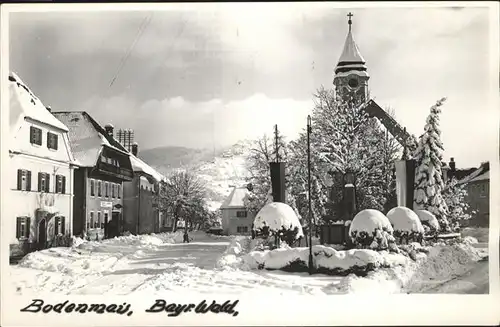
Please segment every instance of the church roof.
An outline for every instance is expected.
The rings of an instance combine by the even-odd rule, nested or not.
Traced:
[[[365,63],[365,59],[362,56],[357,45],[354,40],[351,29],[349,31],[345,42],[343,51],[339,59],[339,63],[359,63],[357,62]]]
[[[361,54],[359,49],[353,37],[351,28],[352,22],[349,18],[349,30],[347,35],[342,53],[338,61],[338,63],[335,69],[335,73],[336,75],[348,72],[356,71],[361,72],[366,72],[367,68],[365,64],[366,62]]]

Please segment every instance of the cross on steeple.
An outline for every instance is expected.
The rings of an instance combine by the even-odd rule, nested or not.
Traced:
[[[350,11],[347,15],[348,17],[349,31],[351,31],[352,20],[351,19],[353,15]]]

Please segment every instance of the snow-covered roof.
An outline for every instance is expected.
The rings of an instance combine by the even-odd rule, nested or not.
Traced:
[[[9,111],[10,120],[9,124],[11,133],[13,133],[20,127],[22,122],[27,118],[36,121],[40,122],[67,132],[69,128],[57,119],[48,111],[46,107],[22,81],[13,71],[9,77],[10,100]]]
[[[245,198],[249,192],[247,188],[245,187],[235,187],[230,194],[221,205],[221,209],[236,208],[245,208],[244,201]]]
[[[471,182],[476,181],[485,180],[489,180],[489,165],[483,164],[477,169],[457,182],[457,184],[462,184]]]
[[[166,180],[166,178],[161,174],[154,169],[143,161],[135,156],[131,154],[130,153],[131,164],[132,162],[132,167],[134,172],[142,172],[149,175],[153,178],[158,182]]]
[[[469,181],[469,182],[484,181],[485,181],[490,179],[490,174],[489,174],[490,172],[488,171],[476,177]]]
[[[111,137],[106,135],[105,131],[87,112],[55,112],[52,114],[69,128],[69,136],[71,148],[74,156],[81,166],[86,167],[91,167],[95,165],[103,145],[128,155],[128,152],[124,149],[122,145]]]
[[[342,62],[360,62],[365,63],[365,61],[360,52],[359,49],[356,44],[352,35],[352,31],[350,30],[349,29],[344,46],[343,51],[339,59],[339,63]]]

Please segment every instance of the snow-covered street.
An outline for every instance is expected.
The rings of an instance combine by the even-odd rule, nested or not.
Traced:
[[[57,292],[65,294],[112,294],[121,295],[140,292],[156,294],[166,291],[193,292],[197,293],[238,294],[242,292],[271,293],[278,294],[291,293],[323,294],[336,293],[334,285],[344,278],[320,275],[292,274],[279,271],[245,271],[228,268],[216,268],[216,262],[230,243],[230,238],[205,235],[204,233],[194,233],[192,242],[188,244],[178,243],[183,239],[181,234],[174,235],[162,234],[154,236],[128,236],[101,242],[87,242],[72,248],[53,248],[31,254],[18,264],[10,267],[10,279],[16,293],[23,295],[44,292]]]
[[[318,274],[296,273],[251,269],[232,264],[234,250],[232,246],[239,243],[242,238],[209,235],[202,232],[195,232],[190,235],[193,239],[190,243],[182,243],[182,232],[152,235],[126,236],[98,242],[78,240],[71,248],[53,248],[29,254],[16,265],[9,266],[12,292],[23,295],[46,293],[57,293],[71,295],[101,294],[116,295],[136,294],[159,295],[172,291],[187,294],[249,294],[289,295],[306,294],[321,295],[355,293],[397,293],[401,292],[422,293],[487,293],[488,280],[487,261],[477,263],[475,258],[483,257],[467,246],[435,248],[425,262],[419,264],[407,260],[405,265],[373,271],[367,277],[359,277],[352,274],[344,277]],[[407,283],[409,287],[401,287]]]

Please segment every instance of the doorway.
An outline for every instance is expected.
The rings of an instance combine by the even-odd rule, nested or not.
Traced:
[[[38,227],[38,244],[39,248],[43,248],[42,249],[46,247],[47,233],[46,222],[46,218],[44,218],[39,222]]]

